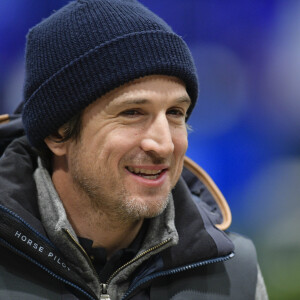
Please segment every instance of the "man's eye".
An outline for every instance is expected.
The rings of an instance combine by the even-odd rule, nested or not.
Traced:
[[[126,110],[122,112],[121,111],[121,115],[126,116],[136,116],[141,115],[141,112],[137,111],[139,110],[133,109],[129,109],[131,110]]]
[[[177,109],[173,108],[175,109],[169,109],[167,112],[167,114],[173,115],[179,117],[185,117],[185,113],[184,111],[180,109]]]

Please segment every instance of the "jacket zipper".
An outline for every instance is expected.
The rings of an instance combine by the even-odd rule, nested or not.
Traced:
[[[156,278],[165,276],[172,275],[189,270],[210,264],[227,261],[233,257],[234,257],[234,253],[233,252],[229,254],[229,255],[212,259],[207,260],[196,263],[190,264],[185,266],[172,269],[155,273],[142,279],[135,284],[134,286],[129,289],[123,297],[122,300],[124,300],[128,298],[132,292],[142,285]]]
[[[106,283],[108,286],[109,284],[113,278],[114,277],[122,270],[129,265],[133,263],[145,255],[163,246],[172,240],[171,239],[171,238],[168,239],[156,245],[145,251],[141,253],[131,260],[129,261],[125,264],[119,268],[111,275]]]
[[[93,271],[97,276],[98,279],[98,276],[97,271],[96,271],[92,262],[86,251],[84,249],[76,240],[73,236],[68,229],[63,229],[67,234],[67,235],[82,253],[83,253],[87,260],[89,264],[89,265]],[[99,282],[100,284],[100,281]]]
[[[110,297],[107,290],[108,286],[107,288],[107,284],[101,284],[101,291],[100,300],[106,300],[104,299],[110,300]]]
[[[101,286],[101,294],[100,299],[110,299],[110,297],[107,290],[110,283],[113,278],[121,271],[129,265],[133,263],[145,255],[163,246],[172,240],[170,238],[160,243],[141,253],[131,260],[117,269],[109,278],[106,283],[101,283],[99,280],[99,282]],[[91,268],[92,268],[94,272],[97,276],[97,278],[99,278],[97,273],[92,263],[90,258],[84,249],[76,240],[69,231],[68,229],[64,229],[65,231],[72,240],[77,246],[87,259]]]
[[[106,283],[107,284],[102,284],[102,289],[101,300],[104,299],[110,299],[108,294],[107,291],[108,286],[114,277],[127,266],[133,263],[142,257],[149,253],[154,251],[163,246],[171,241],[171,238],[168,239],[160,243],[141,253],[131,260],[117,269],[109,278]]]
[[[67,235],[77,247],[84,255],[86,258],[88,262],[91,269],[92,269],[95,276],[96,277],[101,288],[100,300],[105,299],[110,300],[110,298],[107,292],[107,284],[105,284],[101,283],[97,272],[89,256],[82,246],[76,240],[67,228],[63,230],[67,233]]]

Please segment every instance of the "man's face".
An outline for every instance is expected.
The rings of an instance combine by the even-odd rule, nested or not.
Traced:
[[[186,113],[190,104],[190,100],[183,83],[174,77],[164,76],[147,76],[112,91],[94,102],[84,110],[82,120],[82,129],[79,141],[70,141],[67,155],[68,165],[74,188],[91,199],[93,207],[101,212],[113,212],[125,220],[134,220],[156,216],[163,211],[168,202],[168,197],[172,189],[178,180],[182,170],[184,157],[187,147],[187,133],[185,121]]]

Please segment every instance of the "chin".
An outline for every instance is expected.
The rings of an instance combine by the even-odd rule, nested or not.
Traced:
[[[142,199],[131,199],[131,201],[127,202],[126,205],[129,215],[132,215],[132,217],[141,219],[142,218],[151,218],[155,217],[159,215],[164,211],[167,206],[169,202],[170,197],[168,194],[167,196],[154,199],[151,197],[145,201],[145,197],[142,201]]]

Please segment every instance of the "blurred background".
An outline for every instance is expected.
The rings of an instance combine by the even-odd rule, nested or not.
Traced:
[[[168,22],[174,30],[185,39],[193,54],[197,66],[200,85],[200,93],[198,104],[189,122],[193,129],[190,134],[188,155],[202,166],[213,178],[223,193],[232,209],[233,217],[232,229],[252,238],[256,244],[260,263],[271,299],[300,299],[300,181],[300,1],[284,0],[263,1],[257,0],[234,1],[208,0],[140,0],[148,7]],[[12,113],[22,98],[22,89],[24,77],[24,55],[25,37],[28,29],[68,2],[64,0],[0,0],[0,113]]]

